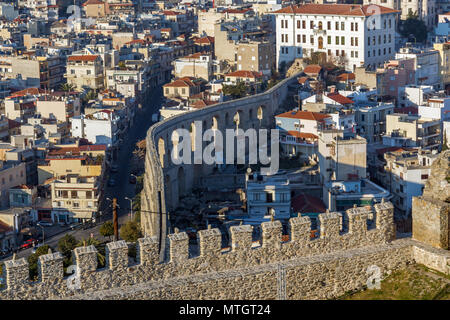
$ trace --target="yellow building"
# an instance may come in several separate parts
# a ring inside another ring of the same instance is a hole
[[[450,42],[446,42],[448,43],[435,43],[434,45],[434,49],[439,51],[439,70],[441,81],[442,88],[445,88],[450,85],[450,60],[449,62],[450,54]]]
[[[81,176],[95,176],[93,177],[103,176],[105,153],[106,149],[106,145],[87,145],[83,146],[70,148],[58,148],[49,152],[46,159],[42,162],[38,164],[38,180],[39,184],[43,184],[47,180],[51,178],[57,178],[71,174],[77,174]]]

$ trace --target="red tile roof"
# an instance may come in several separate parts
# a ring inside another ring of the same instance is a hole
[[[321,199],[313,196],[302,194],[299,195],[291,199],[291,208],[292,206],[294,212],[307,213],[322,213],[326,212],[326,208],[324,204]]]
[[[195,39],[195,44],[213,44],[214,42],[214,37],[207,36],[205,37]]]
[[[336,92],[332,93],[330,93],[326,96],[329,98],[343,105],[348,104],[353,104],[354,102],[354,101]]]
[[[338,76],[337,75],[337,80],[340,81],[344,81],[355,80],[355,74],[353,73],[344,73],[342,74]]]
[[[105,4],[102,1],[98,0],[86,0],[88,1],[84,2],[82,6],[90,5],[94,5]]]
[[[418,114],[418,108],[413,106],[408,106],[410,107],[406,107],[394,108],[394,113],[409,114]]]
[[[225,77],[233,77],[250,78],[260,78],[262,77],[262,73],[261,72],[249,71],[244,70],[240,70],[238,71],[233,72],[226,74],[225,73]]]
[[[191,104],[192,107],[197,108],[202,108],[211,105],[216,104],[217,102],[204,99],[200,99],[202,100],[198,100]]]
[[[182,14],[179,12],[167,10],[165,10],[161,12],[165,15],[171,16],[180,15]]]
[[[288,131],[288,134],[295,137],[299,138],[308,139],[318,139],[318,136],[314,134],[305,132],[292,131]]]
[[[322,69],[322,67],[318,65],[307,65],[304,70],[303,69],[304,73],[315,74],[319,74],[319,73]]]
[[[78,56],[70,56],[68,57],[68,61],[94,61],[100,56],[96,55],[80,55]]]
[[[291,111],[276,115],[276,117],[285,118],[301,119],[306,120],[310,120],[322,122],[325,118],[330,118],[331,116],[327,114],[314,112],[306,111]]]
[[[298,80],[299,85],[300,84],[304,84],[308,79],[308,77],[299,77]]]
[[[369,5],[345,4],[306,4],[298,6],[290,6],[286,7],[274,12],[274,13],[289,14],[295,13],[296,14],[303,14],[326,15],[336,15],[359,16],[369,16],[379,13],[383,14],[394,13],[400,13],[400,11],[385,7],[373,4]],[[374,10],[374,5],[380,9],[378,10]]]
[[[224,13],[235,14],[243,14],[253,10],[249,8],[245,9],[227,9],[223,11]]]

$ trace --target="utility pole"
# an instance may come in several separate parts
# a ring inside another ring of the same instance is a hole
[[[114,237],[115,241],[118,241],[119,239],[118,228],[118,224],[117,207],[117,198],[113,198],[113,217],[114,233]]]

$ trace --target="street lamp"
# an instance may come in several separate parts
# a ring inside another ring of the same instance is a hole
[[[127,197],[125,197],[125,200],[129,200],[130,202],[130,218],[132,221],[133,217],[133,200]]]
[[[42,236],[43,238],[42,243],[44,246],[45,242],[45,230],[43,226],[39,224],[37,224],[38,226],[42,228]]]

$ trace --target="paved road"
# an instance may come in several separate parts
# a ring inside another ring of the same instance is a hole
[[[111,173],[117,184],[113,187],[106,187],[104,199],[116,197],[120,209],[118,210],[119,220],[119,227],[129,219],[130,205],[130,201],[126,200],[125,197],[133,198],[135,195],[135,184],[130,184],[129,179],[131,172],[130,162],[132,153],[135,147],[135,143],[145,138],[148,129],[152,123],[152,114],[158,111],[162,102],[162,90],[158,89],[143,106],[142,110],[137,112],[134,123],[129,130],[118,152],[118,158],[114,163],[119,166],[118,173]],[[99,234],[100,223],[92,228],[84,230],[80,229],[76,230],[68,230],[49,237],[46,235],[45,243],[56,249],[58,240],[66,234],[71,234],[78,240],[90,237],[92,233],[94,237],[102,240],[106,240]],[[101,222],[112,219],[112,212],[108,200],[104,206],[108,208],[101,218]],[[17,252],[17,258],[26,257],[32,253],[32,248]],[[7,256],[0,259],[2,261],[11,259],[11,256]],[[48,229],[47,234],[51,234]]]
[[[127,197],[132,199],[135,195],[135,184],[130,184],[129,180],[131,173],[131,169],[130,162],[136,142],[145,138],[148,129],[152,123],[152,114],[158,111],[162,102],[162,90],[160,89],[152,95],[147,103],[136,114],[134,123],[129,130],[126,137],[119,150],[118,155],[118,159],[113,163],[118,165],[119,169],[117,173],[110,173],[116,183],[114,187],[107,186],[104,193],[105,205],[109,210],[107,210],[108,218],[112,218],[111,213],[110,202],[105,199],[116,197],[119,208],[118,213],[120,217],[129,215],[130,209],[130,201],[124,198]]]

